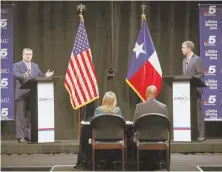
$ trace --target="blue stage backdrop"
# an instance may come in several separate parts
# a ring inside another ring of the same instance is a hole
[[[12,120],[14,120],[14,91],[13,76],[12,72],[13,68],[13,6],[11,5],[2,5],[1,8],[1,47],[0,51],[1,61],[1,121]]]
[[[202,103],[203,111],[205,115],[205,121],[222,121],[222,63],[222,5],[215,5],[199,5],[199,11],[200,45],[200,57],[203,58],[204,64],[206,71],[205,77],[203,81],[208,87],[203,89]]]

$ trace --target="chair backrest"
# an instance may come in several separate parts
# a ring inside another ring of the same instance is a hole
[[[140,140],[149,140],[164,141],[169,139],[170,125],[170,121],[168,117],[164,115],[156,113],[148,113],[150,114],[145,114],[138,117],[134,124],[134,129],[136,130],[137,134],[137,138]]]
[[[111,115],[104,114],[100,115],[94,116],[90,123],[91,126],[94,131],[94,139],[97,140],[105,140],[103,139],[112,140],[121,140],[123,135],[123,129],[125,129],[126,124],[124,118],[118,115]]]

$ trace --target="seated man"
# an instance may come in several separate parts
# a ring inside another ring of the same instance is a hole
[[[157,88],[153,85],[152,85],[148,87],[146,91],[146,95],[147,99],[146,102],[144,102],[137,104],[133,121],[135,122],[137,118],[141,115],[147,114],[150,113],[159,113],[168,116],[168,110],[166,105],[160,102],[155,99],[157,91]],[[146,163],[145,165],[147,166],[147,162],[154,164],[151,162],[155,162],[155,163],[158,167],[163,166],[165,166],[165,162],[161,160],[166,158],[165,157],[166,154],[162,154],[162,150],[157,153],[156,151],[149,151],[149,153],[148,154],[144,152],[141,155],[141,159],[144,159]],[[137,153],[135,152],[135,148],[133,154]],[[162,157],[160,160],[159,157]]]
[[[159,113],[168,116],[168,110],[166,105],[160,102],[155,99],[157,91],[157,88],[153,85],[152,85],[148,87],[146,93],[147,100],[148,101],[137,104],[133,121],[135,122],[137,118],[141,115],[151,113]]]

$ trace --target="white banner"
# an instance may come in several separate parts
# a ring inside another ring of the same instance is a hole
[[[190,98],[190,82],[188,81],[183,81],[185,82],[179,81],[174,81],[173,84],[173,127],[174,137],[174,141],[191,141],[191,117]]]
[[[38,85],[38,128],[38,142],[54,142],[54,86],[52,82],[45,82],[43,83],[39,82]]]

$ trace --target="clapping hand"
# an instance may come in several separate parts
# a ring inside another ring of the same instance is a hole
[[[51,71],[50,73],[50,69],[46,72],[45,76],[47,77],[51,77],[54,73],[54,71]]]
[[[27,71],[24,75],[24,79],[28,78],[30,74],[29,75],[29,71]]]

